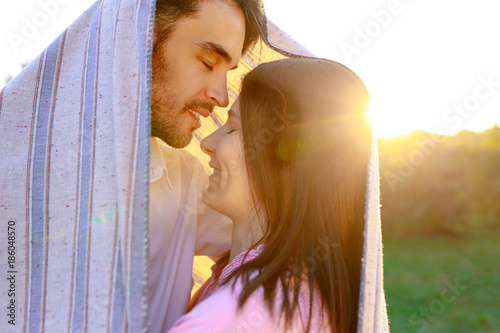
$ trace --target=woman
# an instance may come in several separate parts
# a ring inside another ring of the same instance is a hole
[[[363,235],[366,176],[371,146],[371,130],[365,115],[368,102],[368,93],[362,81],[351,71],[338,63],[319,59],[287,59],[260,65],[243,79],[241,92],[228,114],[228,122],[202,142],[202,150],[211,157],[210,166],[214,169],[203,197],[205,204],[233,219],[232,247],[230,251],[214,265],[212,277],[202,288],[197,298],[201,300],[191,311],[179,319],[172,331],[227,332],[301,332],[308,331],[356,332]]]

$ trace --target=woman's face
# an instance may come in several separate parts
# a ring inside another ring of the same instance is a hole
[[[209,183],[203,194],[203,201],[210,207],[219,212],[232,218],[245,218],[247,214],[253,210],[253,205],[244,154],[241,125],[239,99],[236,99],[228,113],[228,119],[225,124],[201,142],[201,149],[211,157],[209,164],[213,169],[213,173],[209,178]]]

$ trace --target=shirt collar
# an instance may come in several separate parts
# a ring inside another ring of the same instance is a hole
[[[168,176],[168,171],[166,162],[163,155],[161,149],[165,149],[167,150],[170,148],[168,146],[160,147],[161,141],[155,137],[150,137],[150,170],[149,179],[150,183],[154,182],[160,179],[160,178],[164,178],[170,190],[173,190],[173,186]]]
[[[253,249],[239,253],[229,264],[226,260],[218,266],[216,264],[212,266],[212,276],[215,283],[219,285],[225,281],[234,270],[241,266],[245,263],[250,261],[256,258],[263,250],[266,245],[262,244]]]

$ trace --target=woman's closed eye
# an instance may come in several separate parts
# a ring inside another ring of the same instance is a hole
[[[235,129],[231,129],[226,133],[229,134],[233,132],[236,131]]]

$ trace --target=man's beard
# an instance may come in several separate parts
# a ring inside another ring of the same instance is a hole
[[[193,128],[183,128],[187,126],[179,119],[185,111],[177,101],[177,96],[172,91],[170,67],[163,57],[161,47],[153,51],[153,75],[151,105],[151,135],[160,138],[173,148],[183,148],[191,142]]]
[[[171,76],[168,63],[163,59],[153,56],[153,73],[157,73],[155,79],[152,84],[151,115],[151,135],[159,138],[166,142],[169,146],[176,148],[184,148],[189,144],[192,138],[192,134],[195,129],[191,121],[189,113],[189,109],[195,109],[199,108],[208,109],[211,113],[215,105],[205,100],[191,99],[183,105],[179,102],[177,96],[172,91]]]
[[[176,148],[185,148],[190,142],[192,137],[193,127],[191,130],[187,129],[185,124],[178,117],[185,112],[184,110],[178,111],[179,107],[175,108],[175,106],[169,103],[168,111],[162,113],[156,104],[152,102],[151,131],[151,135],[159,138],[164,141],[170,146]],[[171,96],[168,96],[168,101],[172,102]],[[164,102],[162,105],[165,106]]]
[[[175,103],[175,95],[168,95],[163,97],[162,104],[168,111],[161,112],[161,108],[152,100],[152,115],[151,119],[152,135],[161,139],[173,148],[184,148],[189,144],[192,138],[192,134],[195,129],[190,120],[189,110],[195,110],[199,108],[208,109],[211,113],[214,107],[211,103],[194,99],[189,101],[182,107]],[[188,118],[187,122],[184,118]],[[188,117],[184,116],[185,113]]]

